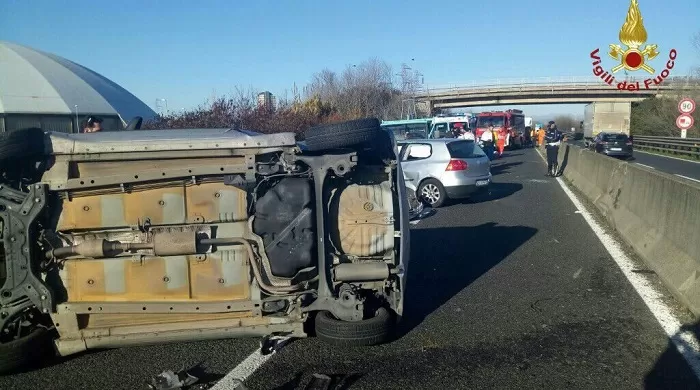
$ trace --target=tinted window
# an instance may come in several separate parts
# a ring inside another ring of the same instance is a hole
[[[607,134],[602,137],[604,142],[626,141],[627,141],[628,137],[627,135],[623,134]]]
[[[447,144],[447,148],[452,158],[463,158],[461,159],[471,158],[486,157],[486,156],[482,149],[473,141],[466,140],[464,141],[458,141],[452,142]]]

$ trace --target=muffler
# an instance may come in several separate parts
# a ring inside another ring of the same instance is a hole
[[[333,274],[334,281],[354,282],[367,281],[380,281],[388,279],[390,274],[390,270],[388,264],[382,261],[376,261],[378,262],[356,263],[346,263],[338,265],[332,268]]]

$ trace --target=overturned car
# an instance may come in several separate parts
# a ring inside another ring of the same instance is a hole
[[[0,218],[3,249],[0,254],[0,371],[9,371],[37,361],[46,353],[69,355],[88,349],[220,338],[279,335],[301,337],[313,334],[329,342],[345,345],[371,345],[386,341],[403,312],[409,232],[407,199],[393,135],[380,129],[377,119],[363,119],[309,129],[302,148],[297,144],[293,133],[264,134],[228,129],[203,129],[132,131],[85,134],[45,133],[38,128],[0,134]]]

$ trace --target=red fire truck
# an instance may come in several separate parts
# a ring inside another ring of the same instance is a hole
[[[477,115],[476,129],[475,134],[478,138],[489,126],[493,126],[495,131],[497,131],[499,136],[503,136],[508,140],[506,146],[517,147],[521,147],[523,143],[525,131],[525,117],[522,110],[511,109],[503,111],[482,112]]]

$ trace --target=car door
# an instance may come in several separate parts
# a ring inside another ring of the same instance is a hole
[[[404,178],[407,186],[417,192],[417,187],[422,179],[421,172],[425,171],[425,161],[431,157],[432,153],[432,146],[428,143],[406,143],[401,152],[401,162]]]

